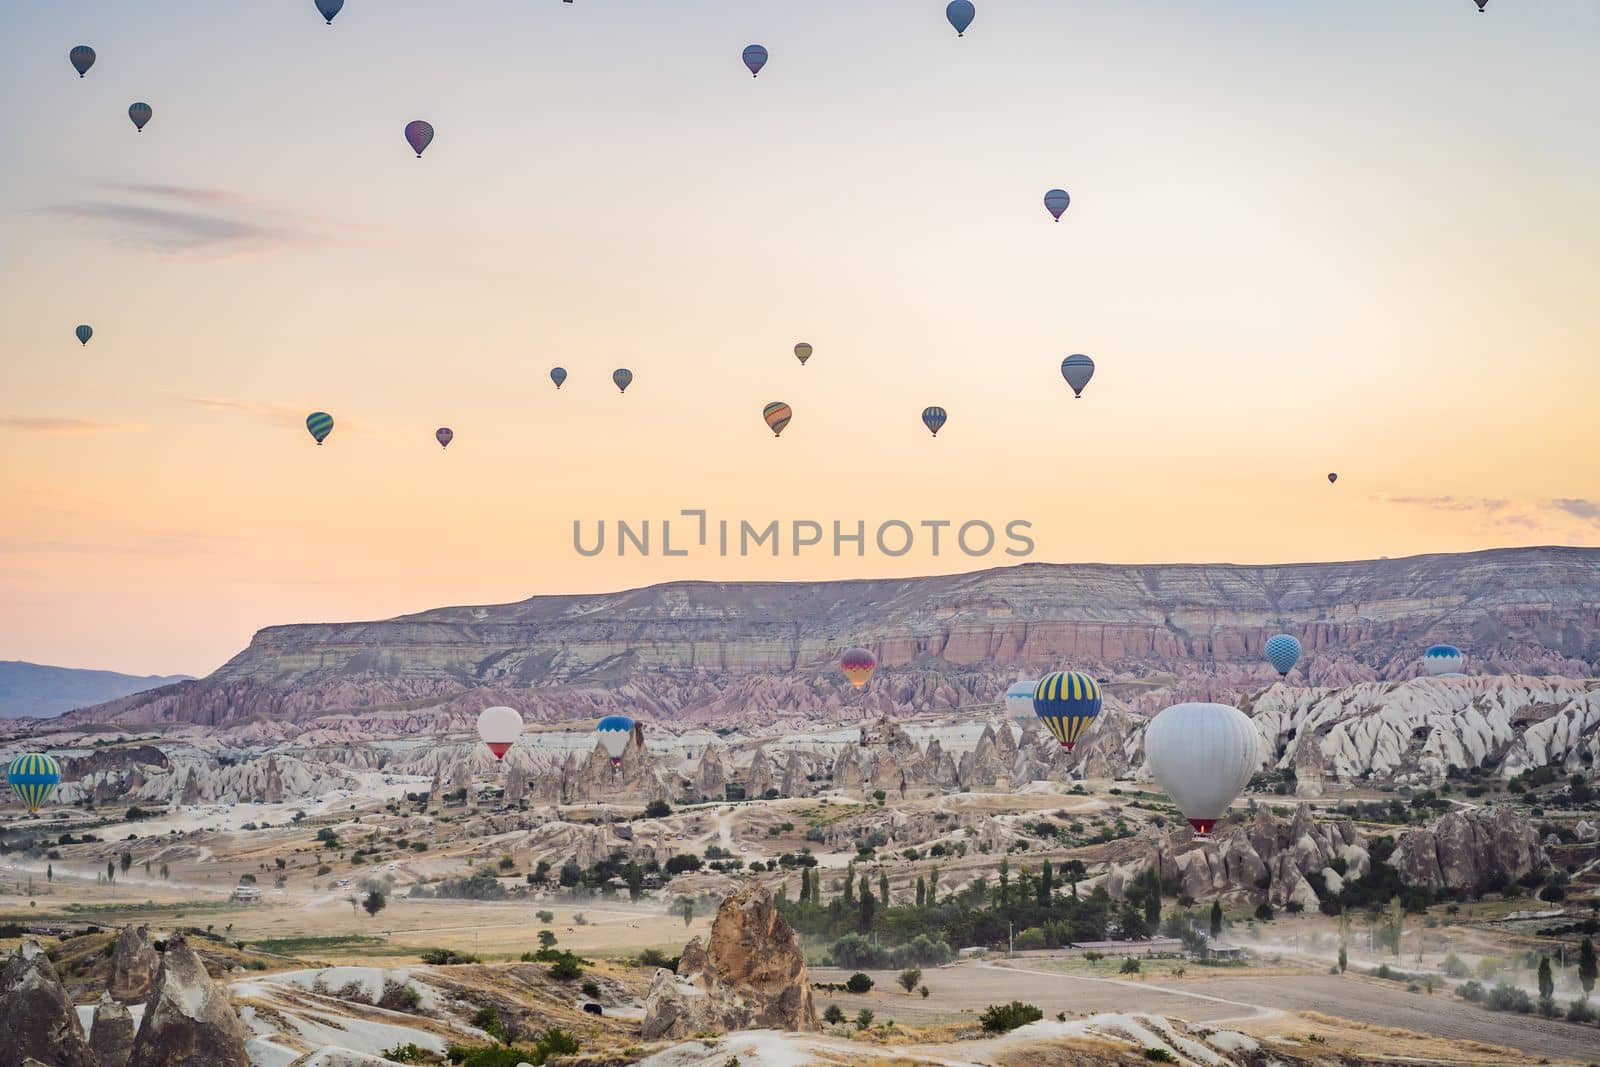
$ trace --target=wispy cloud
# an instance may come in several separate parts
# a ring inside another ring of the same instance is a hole
[[[212,410],[247,415],[277,424],[297,424],[304,420],[306,413],[283,404],[242,401],[228,398],[193,396],[185,396],[181,398],[189,403]]]
[[[302,242],[308,238],[299,228],[281,222],[268,207],[225,190],[169,185],[123,185],[113,187],[118,197],[55,205],[51,210],[58,215],[103,228],[111,237],[157,253],[230,255],[258,253]]]
[[[119,431],[137,428],[131,425],[70,418],[6,415],[0,417],[0,429],[53,434],[82,434]]]
[[[1600,502],[1593,500],[1581,498],[1557,498],[1549,502],[1550,506],[1575,517],[1600,524]]]
[[[1436,511],[1497,513],[1510,505],[1510,500],[1475,497],[1446,496],[1387,496],[1377,498],[1392,504],[1421,507]]]

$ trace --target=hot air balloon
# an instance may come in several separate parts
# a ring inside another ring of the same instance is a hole
[[[327,25],[331,26],[334,17],[339,13],[343,6],[345,0],[315,0],[315,5],[318,11],[325,19]]]
[[[435,436],[442,448],[447,448],[453,439],[453,431],[448,427],[441,427],[436,430]]]
[[[1088,385],[1094,374],[1095,366],[1091,358],[1082,354],[1073,354],[1064,359],[1060,367],[1062,376],[1074,391],[1075,398],[1081,398],[1082,390]]]
[[[137,102],[129,106],[128,114],[135,126],[137,131],[141,132],[144,127],[153,116],[153,110],[147,103]]]
[[[1166,708],[1153,719],[1143,735],[1147,766],[1199,836],[1207,836],[1259,766],[1260,738],[1252,721],[1235,707],[1212,703],[1183,703]]]
[[[1006,690],[1003,700],[1007,712],[1014,718],[1027,719],[1033,715],[1033,695],[1037,685],[1035,679],[1015,682]]]
[[[75,335],[82,345],[86,346],[93,334],[92,327],[86,324],[79,324],[75,330]]]
[[[925,409],[922,414],[922,421],[936,438],[939,430],[946,424],[948,416],[943,407],[931,406]]]
[[[969,0],[951,0],[946,9],[947,19],[960,36],[964,36],[964,31],[969,27],[975,17],[975,7]]]
[[[558,391],[568,376],[565,368],[557,366],[551,369],[550,376]]]
[[[757,76],[768,60],[768,51],[764,46],[757,44],[751,44],[744,49],[742,54],[743,62],[751,72],[753,77]]]
[[[94,64],[97,55],[93,48],[86,45],[79,45],[72,48],[69,53],[69,60],[81,79]]]
[[[775,437],[779,436],[792,419],[792,410],[788,404],[781,402],[772,402],[764,406],[763,417],[766,423],[772,430]]]
[[[1292,635],[1280,633],[1268,639],[1264,647],[1265,658],[1282,676],[1286,676],[1298,662],[1302,652],[1301,642]]]
[[[1037,683],[1031,702],[1033,712],[1065,748],[1070,752],[1101,711],[1103,699],[1101,687],[1092,677],[1075,670],[1048,674]]]
[[[870,650],[859,646],[848,648],[841,657],[840,668],[855,688],[861,689],[866,685],[876,668],[876,657]]]
[[[1327,479],[1330,484],[1336,483],[1338,478],[1338,474],[1334,472],[1330,472],[1327,476]]]
[[[1427,649],[1422,660],[1424,668],[1428,674],[1435,677],[1461,673],[1465,656],[1457,647],[1446,644],[1438,644]]]
[[[406,125],[404,132],[406,140],[419,159],[424,151],[431,143],[434,137],[434,129],[429,122],[421,120],[414,120]]]
[[[523,729],[523,721],[517,710],[504,706],[493,706],[483,710],[478,717],[478,733],[498,761],[502,761],[507,753],[512,748]]]
[[[1063,189],[1052,189],[1045,194],[1044,204],[1057,222],[1067,209],[1070,203],[1070,195]]]
[[[626,715],[609,715],[599,720],[596,730],[598,741],[610,758],[613,767],[618,767],[635,729],[635,721]]]
[[[59,766],[53,758],[45,754],[32,753],[19,756],[11,763],[8,774],[8,782],[30,813],[36,813],[46,802],[55,790],[61,779]]]
[[[1480,13],[1483,13],[1486,7],[1488,0],[1475,0],[1478,9]]]
[[[620,392],[624,393],[633,380],[633,375],[631,371],[626,368],[619,368],[613,372],[613,380]]]
[[[804,366],[813,353],[813,346],[805,342],[800,342],[794,346],[794,352],[801,365]]]
[[[334,420],[330,415],[324,412],[315,412],[306,417],[306,427],[315,440],[319,447],[329,435],[334,427]]]

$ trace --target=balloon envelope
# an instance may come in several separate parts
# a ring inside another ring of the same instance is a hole
[[[1006,691],[1003,698],[1006,710],[1011,717],[1025,719],[1033,716],[1033,695],[1037,686],[1037,680],[1024,680],[1012,684]]]
[[[1102,710],[1103,696],[1100,686],[1091,676],[1075,671],[1050,673],[1038,682],[1032,698],[1032,710],[1069,753]]]
[[[1423,657],[1423,665],[1428,674],[1435,676],[1460,673],[1464,664],[1464,655],[1457,647],[1446,644],[1438,644],[1427,649]]]
[[[794,346],[794,352],[801,365],[804,366],[813,353],[813,346],[805,342],[800,342]]]
[[[1172,706],[1159,713],[1145,730],[1146,765],[1200,837],[1208,834],[1260,765],[1260,738],[1252,721],[1235,707],[1212,703],[1185,703]]]
[[[550,374],[551,379],[559,391],[564,382],[567,378],[567,371],[562,367],[557,366],[551,369]]]
[[[306,424],[308,432],[312,435],[319,447],[329,435],[334,427],[334,420],[330,415],[324,412],[314,412],[307,417]]]
[[[523,729],[523,721],[517,710],[504,706],[492,706],[480,712],[477,725],[480,737],[498,760],[502,760],[516,741]]]
[[[840,668],[855,688],[860,689],[866,685],[876,668],[876,657],[870,650],[859,646],[855,646],[845,651],[840,660]]]
[[[946,15],[949,22],[956,30],[960,37],[974,20],[975,10],[973,3],[968,0],[951,0],[946,9]]]
[[[757,76],[768,60],[768,51],[763,45],[753,44],[746,47],[743,51],[742,56],[744,63],[751,72],[753,76]]]
[[[621,392],[625,392],[633,379],[633,375],[631,371],[625,368],[620,368],[614,371],[613,380]]]
[[[1339,474],[1330,472],[1327,476],[1327,480],[1328,480],[1330,484],[1336,483]]]
[[[1091,358],[1082,354],[1073,354],[1065,358],[1061,365],[1061,374],[1068,384],[1074,390],[1075,398],[1081,398],[1081,393],[1093,377],[1095,366]]]
[[[1063,189],[1052,189],[1045,194],[1044,204],[1057,222],[1070,205],[1070,195]]]
[[[138,131],[142,132],[143,128],[153,116],[153,110],[147,103],[137,102],[129,106],[128,114]]]
[[[619,764],[635,728],[635,721],[630,717],[623,715],[610,715],[600,719],[596,729],[597,737],[602,748],[606,751],[614,766]]]
[[[315,5],[319,13],[325,18],[326,24],[331,25],[333,19],[340,11],[344,4],[344,0],[315,0]]]
[[[935,437],[947,421],[947,413],[942,407],[930,406],[922,412],[922,421]]]
[[[81,324],[75,328],[75,335],[82,345],[87,345],[93,334],[93,330],[88,324]]]
[[[453,431],[447,427],[441,427],[436,430],[435,436],[442,448],[447,448],[453,439]]]
[[[429,122],[421,120],[414,120],[406,125],[404,132],[406,140],[419,159],[434,137],[434,129]]]
[[[1286,676],[1297,663],[1302,653],[1301,642],[1290,634],[1277,634],[1268,639],[1263,650],[1267,660],[1282,676]]]
[[[96,54],[93,48],[86,45],[79,45],[72,48],[69,53],[69,60],[81,79],[92,66],[96,59]]]
[[[776,437],[780,435],[783,430],[789,423],[792,417],[792,410],[788,404],[781,402],[772,402],[764,406],[763,418]]]
[[[31,753],[20,756],[10,764],[7,781],[30,812],[35,814],[54,792],[61,779],[59,766],[53,758],[45,754]]]

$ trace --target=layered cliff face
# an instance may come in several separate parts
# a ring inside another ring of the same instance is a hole
[[[78,721],[230,723],[264,719],[301,722],[336,713],[359,716],[368,728],[402,733],[434,730],[441,715],[465,716],[489,702],[510,704],[534,720],[585,719],[621,707],[651,719],[735,719],[784,711],[813,718],[952,708],[993,700],[1009,681],[1066,664],[1093,671],[1133,710],[1149,712],[1176,699],[1230,699],[1261,689],[1273,676],[1260,659],[1265,638],[1280,630],[1297,634],[1307,653],[1295,679],[1326,686],[1413,677],[1421,648],[1444,640],[1466,649],[1474,670],[1586,677],[1600,664],[1600,549],[1541,548],[1349,563],[1272,566],[1182,565],[1178,566],[1030,565],[966,575],[920,579],[800,584],[679,583],[599,596],[542,597],[506,606],[446,608],[382,622],[273,627],[211,677],[138,694],[74,714]],[[850,692],[833,667],[839,650],[857,642],[875,650],[881,668],[865,693]]]

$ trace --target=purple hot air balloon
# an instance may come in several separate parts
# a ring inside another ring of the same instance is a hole
[[[442,448],[447,448],[453,439],[453,431],[447,427],[441,427],[436,430],[435,437]]]
[[[751,44],[744,49],[742,55],[744,63],[751,72],[753,77],[757,76],[766,63],[769,57],[767,49],[759,44]]]
[[[1070,195],[1063,189],[1052,189],[1044,196],[1044,204],[1057,223],[1070,204]]]
[[[429,122],[421,120],[415,120],[405,125],[405,138],[419,159],[434,138],[434,129]]]

